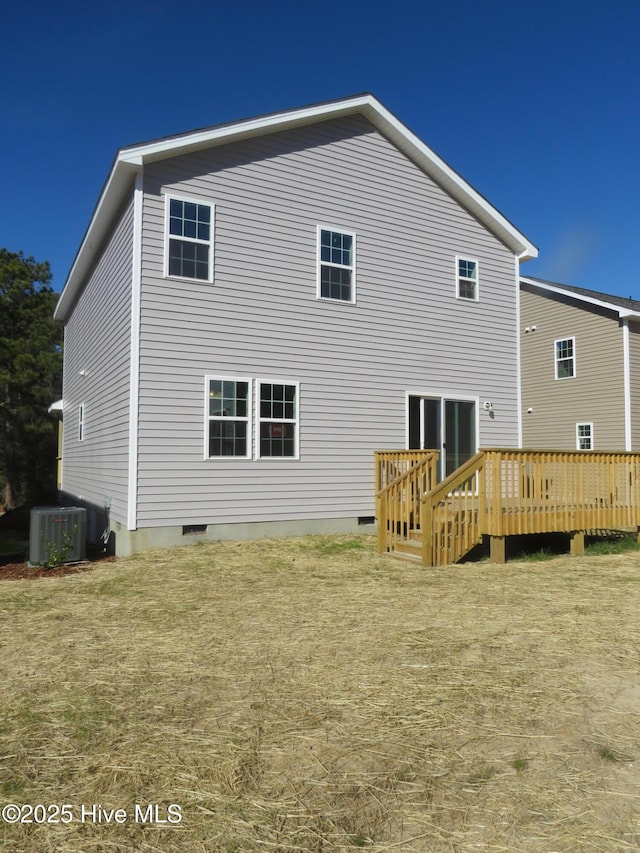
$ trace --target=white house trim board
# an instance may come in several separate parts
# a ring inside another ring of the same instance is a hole
[[[479,301],[480,273],[480,265],[478,259],[468,255],[458,254],[455,257],[455,296],[457,300],[471,303]],[[460,296],[460,280],[472,281],[472,279],[466,278],[461,276],[459,267],[460,261],[472,263],[475,265],[475,279],[473,280],[475,285],[474,298]]]
[[[358,96],[277,113],[161,139],[121,149],[118,156],[119,162],[135,165],[184,154],[234,141],[355,114],[361,114],[366,118],[455,198],[507,243],[524,260],[537,257],[537,248],[479,193],[388,110],[372,95],[367,93]]]
[[[537,257],[538,249],[479,193],[390,112],[371,93],[259,117],[123,148],[118,153],[62,292],[55,313],[56,319],[65,320],[106,237],[117,212],[123,203],[139,170],[144,164],[235,141],[353,115],[362,115],[421,169],[511,249],[522,261]]]
[[[521,349],[521,340],[520,336],[521,320],[521,302],[519,266],[519,259],[515,257],[516,318],[516,342],[517,346],[516,351],[517,373],[517,419],[518,441],[518,448],[522,449],[523,445],[523,424],[522,401]]]
[[[204,397],[204,461],[216,463],[234,462],[251,460],[254,458],[253,441],[254,382],[252,378],[246,377],[221,375],[212,373],[205,376]],[[247,416],[235,418],[239,420],[246,420],[247,426],[247,447],[245,455],[209,456],[209,444],[210,422],[214,420],[221,420],[221,417],[211,417],[210,412],[210,385],[211,381],[247,383]]]
[[[139,398],[140,364],[141,290],[142,242],[143,192],[143,172],[141,168],[136,175],[134,195],[132,267],[130,358],[129,421],[128,493],[127,504],[127,526],[129,530],[135,530],[137,526],[138,455]]]
[[[448,394],[440,392],[417,390],[405,390],[405,448],[409,450],[409,397],[415,397],[440,401],[441,406],[440,417],[440,430],[441,446],[438,450],[442,451],[442,442],[444,441],[445,429],[445,410],[444,403],[448,402],[470,402],[474,403],[475,409],[475,440],[476,452],[480,447],[480,420],[481,414],[480,397],[476,395],[452,394]],[[421,413],[421,435],[423,435],[424,424]],[[442,465],[442,457],[438,464]]]
[[[162,191],[165,198],[164,249],[164,260],[163,273],[164,277],[179,281],[213,283],[215,232],[215,204],[209,199],[205,199],[188,196],[182,194]],[[175,236],[170,233],[170,209],[171,201],[176,201],[210,208],[210,232],[208,241]],[[172,238],[200,245],[208,244],[208,277],[204,279],[174,275],[169,273],[169,243]]]
[[[267,460],[278,463],[299,461],[300,457],[300,383],[295,380],[276,378],[260,378],[256,380],[255,403],[256,407],[255,426],[255,460]],[[260,410],[261,402],[261,387],[266,384],[273,384],[290,386],[295,388],[295,417],[291,419],[281,418],[281,423],[293,423],[295,428],[294,456],[261,456],[261,443],[260,427],[263,422],[269,422],[273,419],[261,418]]]
[[[322,224],[318,224],[316,231],[317,260],[316,279],[316,298],[323,301],[336,302],[340,304],[351,305],[356,304],[357,298],[356,292],[357,282],[357,234],[349,228]],[[352,263],[350,267],[344,265],[327,262],[327,265],[339,268],[351,270],[351,298],[347,300],[333,299],[329,297],[323,297],[321,294],[321,278],[323,262],[321,256],[321,235],[322,231],[327,231],[350,236],[352,239]]]
[[[640,318],[640,313],[631,309],[628,309],[616,304],[575,292],[561,286],[522,276],[519,280],[523,283],[542,290],[557,294],[613,311],[622,318],[629,317]]]
[[[632,451],[632,428],[631,405],[631,370],[630,347],[630,338],[629,321],[628,317],[623,317],[622,322],[623,360],[624,409],[625,429],[625,451]]]

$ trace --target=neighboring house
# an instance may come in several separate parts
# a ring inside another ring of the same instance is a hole
[[[565,450],[640,450],[640,302],[586,289],[526,277],[521,279],[521,349],[523,428],[523,447],[533,449],[547,448]]]
[[[187,133],[119,150],[58,303],[55,316],[65,323],[62,500],[90,509],[90,526],[98,536],[109,523],[117,554],[198,538],[235,538],[319,531],[350,531],[374,520],[374,451],[380,448],[440,447],[443,473],[452,471],[481,445],[519,447],[521,436],[518,360],[518,262],[537,256],[537,249],[505,218],[370,94]]]

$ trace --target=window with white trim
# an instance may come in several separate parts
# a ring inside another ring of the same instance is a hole
[[[213,205],[186,199],[167,196],[166,211],[166,272],[168,276],[203,281],[212,281]]]
[[[318,227],[318,298],[355,303],[355,234],[348,232],[328,228]]]
[[[575,337],[565,338],[567,339],[556,340],[554,344],[555,358],[555,378],[559,379],[574,378],[576,374],[575,365]]]
[[[456,257],[457,277],[457,285],[456,294],[457,298],[478,301],[479,297],[479,286],[478,265],[477,261],[465,258]]]
[[[258,386],[258,458],[273,457],[298,458],[298,383],[290,383],[259,381]]]
[[[578,450],[593,450],[594,447],[593,442],[593,423],[576,423],[576,446]]]
[[[85,416],[84,407],[84,403],[80,403],[78,410],[78,441],[82,442],[84,439],[84,422]]]
[[[249,458],[251,454],[251,380],[216,377],[207,377],[207,454],[208,458],[227,457]]]

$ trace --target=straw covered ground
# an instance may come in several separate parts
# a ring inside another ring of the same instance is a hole
[[[210,544],[148,553],[101,565],[78,575],[0,581],[1,635],[0,747],[2,804],[15,804],[34,823],[0,824],[0,845],[11,852],[116,853],[120,851],[340,851],[354,849],[472,853],[553,853],[640,850],[640,555],[550,559],[546,562],[476,563],[432,571],[375,554],[373,537],[311,537],[297,540]],[[24,806],[69,804],[66,811],[25,810]]]

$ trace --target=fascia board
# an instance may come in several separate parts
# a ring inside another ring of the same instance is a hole
[[[362,114],[409,158],[501,240],[523,261],[537,257],[538,249],[482,196],[378,101],[373,95],[365,95],[270,115],[124,148],[119,151],[66,282],[55,311],[55,318],[64,321],[79,289],[127,194],[131,190],[137,170],[144,164],[240,140],[353,114]]]
[[[580,294],[553,284],[547,283],[521,276],[520,281],[530,286],[561,295],[589,304],[609,310],[617,314],[621,319],[626,317],[636,319],[640,319],[640,313],[606,301]]]
[[[130,164],[121,164],[116,160],[98,201],[89,225],[65,283],[54,312],[54,319],[64,322],[76,296],[78,290],[93,265],[96,254],[113,224],[117,215],[133,185],[138,168]]]
[[[121,149],[117,160],[138,165],[172,157],[181,156],[195,151],[226,144],[242,139],[260,136],[310,124],[318,121],[360,112],[373,99],[366,95],[339,101],[269,115],[172,137]]]
[[[139,165],[249,138],[299,127],[317,122],[359,113],[365,116],[372,124],[448,193],[458,201],[517,254],[520,260],[524,261],[538,256],[538,249],[523,235],[496,209],[443,160],[389,111],[372,94],[263,117],[216,128],[207,129],[121,150],[119,157],[120,162]]]
[[[520,232],[494,207],[418,137],[374,98],[369,106],[376,111],[367,116],[376,127],[438,184],[514,251],[521,262],[538,257],[538,249]]]

